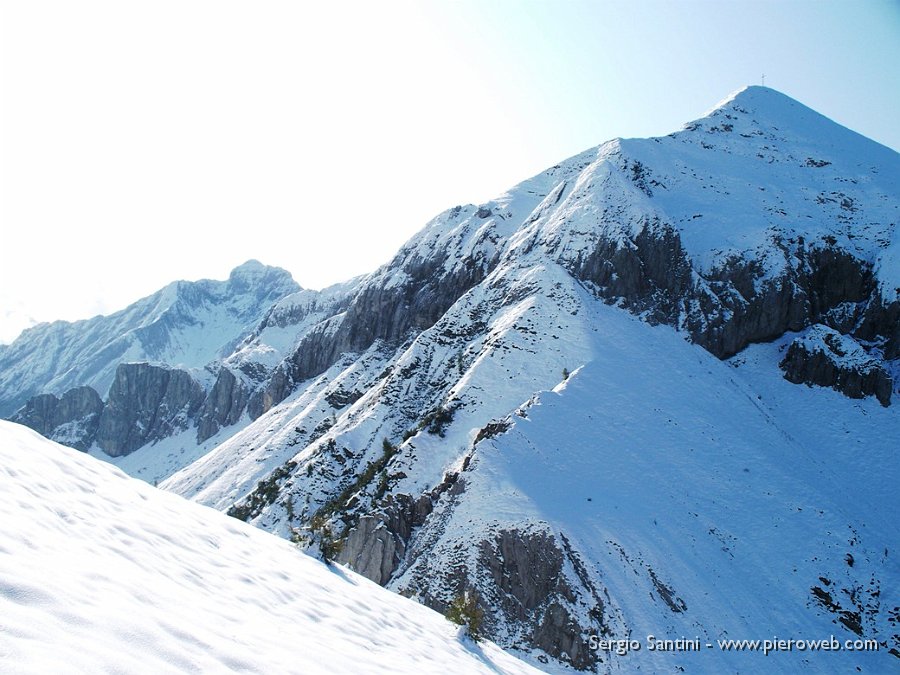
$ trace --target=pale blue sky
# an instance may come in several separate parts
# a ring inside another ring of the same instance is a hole
[[[503,0],[348,2],[313,3],[161,0],[156,2],[34,0],[0,4],[0,162],[0,340],[8,339],[31,320],[72,319],[113,311],[177,278],[226,277],[229,269],[251,257],[289,269],[303,286],[315,288],[375,269],[434,214],[457,203],[482,202],[562,159],[611,138],[669,134],[745,84],[765,83],[896,150],[900,144],[900,3],[890,0],[614,2]]]
[[[696,0],[637,2],[593,2],[582,0],[548,2],[464,0],[440,5],[436,12],[461,46],[484,54],[489,75],[516,109],[532,108],[525,116],[546,130],[537,143],[564,143],[574,152],[609,136],[643,136],[666,133],[734,89],[745,84],[759,84],[764,73],[766,84],[897,150],[900,146],[900,4],[897,0],[844,1],[836,0],[762,0],[750,2]]]

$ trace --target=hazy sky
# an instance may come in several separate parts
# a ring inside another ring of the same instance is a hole
[[[0,3],[0,341],[10,339],[30,321],[83,318],[116,310],[176,279],[226,278],[230,269],[251,257],[288,269],[304,287],[318,288],[377,268],[433,216],[454,204],[482,202],[564,158],[614,137],[662,135],[699,116],[733,90],[761,80],[853,129],[898,150],[900,145],[900,3],[895,0],[660,1],[602,2],[515,0],[298,2],[32,0]]]

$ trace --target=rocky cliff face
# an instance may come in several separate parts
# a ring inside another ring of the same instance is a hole
[[[184,430],[203,402],[204,392],[200,384],[184,371],[142,363],[119,365],[100,420],[97,435],[97,443],[109,456],[116,457],[130,453],[148,442],[170,436],[177,430]]]
[[[853,334],[861,340],[882,344],[882,353],[885,360],[895,361],[900,359],[900,300],[888,301],[882,298],[878,301],[869,303],[866,307],[858,327]]]
[[[49,394],[34,397],[14,415],[13,420],[34,429],[43,435],[81,450],[88,450],[94,443],[110,457],[124,456],[147,444],[161,440],[186,429],[193,423],[207,397],[201,385],[185,371],[144,363],[119,364],[106,402],[90,387],[73,388],[59,398]],[[216,414],[214,402],[209,409]]]
[[[463,493],[465,483],[459,482],[459,473],[451,472],[445,476],[441,483],[427,493],[416,497],[401,493],[392,496],[388,504],[377,511],[360,516],[355,525],[351,527],[338,557],[339,561],[350,566],[361,574],[381,585],[387,584],[395,574],[405,559],[408,546],[414,530],[425,524],[438,502],[444,497],[451,499]],[[463,470],[468,465],[464,461]]]
[[[345,311],[320,324],[304,336],[288,359],[275,371],[254,406],[259,415],[280,402],[301,382],[324,372],[343,354],[364,352],[377,341],[396,343],[433,325],[467,291],[483,281],[499,261],[495,246],[498,239],[493,222],[481,223],[478,216],[467,218],[461,207],[456,207],[438,217],[435,222],[451,228],[449,233],[440,237],[440,248],[432,242],[404,247],[390,263],[370,277],[352,297]],[[482,225],[473,236],[475,223]]]
[[[626,244],[602,238],[590,254],[571,263],[563,261],[577,277],[592,284],[598,295],[606,300],[620,302],[636,313],[643,313],[651,322],[666,323],[687,330],[692,340],[720,358],[732,356],[751,343],[773,339],[789,331],[796,331],[814,323],[824,323],[847,333],[856,332],[883,343],[887,353],[894,354],[897,336],[893,313],[885,310],[869,263],[825,242],[786,242],[775,237],[770,246],[782,257],[777,275],[768,274],[759,260],[737,256],[706,272],[693,267],[677,231],[656,221],[643,224],[636,238]],[[861,326],[864,315],[872,318]]]
[[[103,403],[98,393],[90,387],[79,387],[67,391],[63,396],[58,398],[52,394],[45,394],[33,398],[12,417],[12,421],[28,426],[48,438],[80,450],[87,450],[95,439],[103,407]]]
[[[246,407],[250,395],[247,386],[227,368],[223,367],[218,372],[215,383],[200,408],[197,421],[197,441],[202,442],[213,436],[223,427],[234,425],[239,421]]]
[[[893,388],[892,378],[880,361],[872,357],[852,338],[826,326],[816,325],[791,342],[786,355],[780,364],[786,379],[792,382],[830,387],[852,398],[861,398],[874,395],[884,407],[890,405]]]
[[[493,540],[482,540],[479,544],[479,565],[490,572],[486,586],[497,597],[490,602],[495,622],[525,627],[524,640],[553,657],[569,663],[577,670],[586,670],[596,665],[599,655],[590,649],[587,636],[604,634],[608,630],[604,623],[605,607],[585,573],[582,564],[563,536],[560,543],[552,534],[545,532],[530,533],[503,529],[496,533]],[[585,590],[594,592],[588,596],[593,602],[588,611],[591,621],[581,623],[578,608],[579,596],[564,569],[567,565],[576,571],[575,584],[586,584]]]

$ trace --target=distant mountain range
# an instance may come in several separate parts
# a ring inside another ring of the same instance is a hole
[[[900,569],[897,565],[900,413],[895,403],[900,364],[900,156],[773,90],[748,86],[669,137],[612,140],[549,168],[486,204],[453,207],[433,219],[381,269],[324,291],[300,290],[286,272],[250,261],[224,282],[178,282],[110,317],[38,325],[0,351],[0,408],[2,414],[165,488],[327,554],[378,583],[441,611],[463,591],[478,592],[489,637],[540,667],[601,671],[661,670],[771,672],[772,667],[797,670],[890,668],[900,659]],[[644,649],[624,656],[591,648],[590,635],[643,640],[647,635],[698,638],[836,637],[878,641],[878,652],[753,654],[710,648],[673,655]]]

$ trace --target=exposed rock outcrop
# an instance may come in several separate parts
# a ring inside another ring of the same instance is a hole
[[[251,416],[256,417],[284,399],[295,384],[322,373],[344,353],[364,351],[376,341],[398,342],[411,330],[422,331],[434,325],[448,309],[467,291],[482,281],[498,262],[496,257],[490,258],[479,251],[449,265],[447,252],[435,251],[433,257],[425,259],[402,251],[388,269],[394,269],[393,275],[387,276],[379,283],[365,285],[354,297],[345,312],[319,325],[302,340],[293,353],[273,374],[265,389],[254,397],[250,406]],[[402,283],[395,283],[396,275],[405,279]]]
[[[380,585],[386,584],[399,564],[405,551],[405,540],[399,533],[391,531],[386,524],[384,518],[371,515],[367,515],[360,518],[356,526],[349,534],[337,559],[343,564],[348,564],[353,570]]]
[[[565,553],[554,537],[544,532],[529,533],[505,529],[498,532],[493,541],[483,540],[479,546],[479,562],[483,568],[489,571],[492,582],[499,592],[495,594],[500,603],[493,610],[506,621],[527,627],[531,643],[551,656],[568,662],[579,671],[589,668],[596,662],[597,654],[590,650],[587,640],[588,633],[602,631],[602,625],[581,626],[573,616],[572,605],[579,600],[563,570]],[[603,605],[598,601],[593,614],[600,619],[603,614]]]
[[[900,299],[888,303],[879,297],[865,307],[861,322],[854,335],[860,339],[871,341],[879,341],[883,339],[882,351],[885,360],[892,360],[900,358]]]
[[[669,322],[679,314],[682,300],[692,287],[691,264],[682,247],[680,236],[674,229],[655,220],[643,223],[639,233],[627,242],[600,237],[591,253],[586,257],[573,260],[560,259],[561,264],[569,269],[577,278],[592,282],[605,299],[625,299],[631,308],[639,312],[650,310],[652,318],[659,322]]]
[[[556,536],[542,526],[521,528],[500,528],[479,541],[456,541],[451,551],[441,553],[452,557],[449,567],[433,567],[426,559],[429,555],[419,550],[416,564],[402,574],[403,591],[415,593],[420,601],[438,611],[445,612],[451,599],[473,589],[480,599],[484,617],[483,631],[486,636],[505,646],[530,645],[579,670],[594,668],[600,655],[589,647],[590,635],[610,635],[605,602],[589,577],[583,563],[562,535]],[[428,530],[433,524],[429,523],[423,529]]]
[[[435,504],[445,492],[454,497],[464,491],[464,483],[459,481],[459,474],[452,472],[445,476],[444,480],[432,490],[415,498],[405,494],[394,495],[385,507],[373,513],[361,516],[348,534],[338,559],[343,564],[347,564],[354,570],[381,585],[386,585],[403,560],[413,529],[424,524],[433,511]]]
[[[120,364],[107,403],[91,387],[75,387],[59,397],[52,394],[42,394],[31,398],[10,420],[31,427],[48,438],[77,449],[86,450],[95,442],[110,456],[126,455],[147,443],[158,440],[196,424],[198,444],[217,434],[220,428],[238,423],[247,405],[250,392],[242,380],[227,368],[221,368],[209,394],[185,371],[143,363]]]
[[[250,393],[247,388],[228,368],[222,367],[219,371],[215,383],[200,408],[197,421],[197,442],[201,443],[214,435],[223,427],[233,425],[239,420],[247,405]]]
[[[852,338],[823,325],[815,325],[802,336],[792,341],[780,366],[790,382],[812,384],[832,388],[852,398],[862,398],[873,394],[885,407],[890,405],[893,386],[891,377],[879,361],[871,356]]]
[[[605,633],[603,600],[591,581],[583,564],[563,536],[561,546],[555,537],[545,531],[526,532],[515,529],[503,529],[479,543],[470,542],[477,570],[460,565],[438,578],[427,569],[413,572],[408,591],[415,591],[422,602],[438,611],[447,610],[447,592],[459,592],[470,587],[473,579],[482,579],[474,585],[480,596],[488,601],[483,607],[486,618],[485,633],[492,638],[498,626],[518,626],[527,642],[581,670],[590,668],[596,663],[597,654],[590,650],[587,640],[590,634]],[[404,494],[394,495],[382,509],[359,517],[344,541],[337,560],[379,584],[385,585],[421,556],[415,534],[417,528],[441,527],[448,505],[465,492],[465,483],[456,472],[450,472],[438,486],[416,498]],[[579,625],[578,614],[590,616],[590,625]],[[563,571],[565,566],[576,571],[572,579]],[[442,515],[435,512],[439,502],[443,504]],[[468,469],[469,461],[464,461],[463,471]]]
[[[197,411],[203,402],[204,392],[200,384],[185,371],[144,363],[125,363],[118,366],[105,408],[101,414],[97,436],[97,443],[106,453],[114,457],[129,454],[146,443],[169,436],[177,430],[186,429],[190,419]]]
[[[813,323],[823,323],[848,330],[854,328],[861,308],[871,305],[862,328],[868,339],[885,339],[891,352],[900,340],[900,307],[880,306],[871,265],[838,248],[773,240],[769,254],[778,253],[782,259],[767,261],[738,256],[704,274],[693,268],[675,229],[655,221],[648,221],[630,242],[601,238],[590,256],[572,261],[560,261],[580,279],[591,282],[601,297],[611,301],[621,301],[630,309],[652,320],[688,330],[692,340],[720,358],[730,357],[751,343],[773,339],[788,331],[798,331]],[[852,315],[834,310],[846,306],[855,307]],[[767,265],[779,270],[775,275]]]
[[[66,392],[59,398],[52,394],[44,394],[33,397],[10,420],[29,427],[46,437],[80,450],[87,450],[93,442],[99,425],[100,415],[103,409],[103,403],[98,393],[89,386],[74,388]]]

